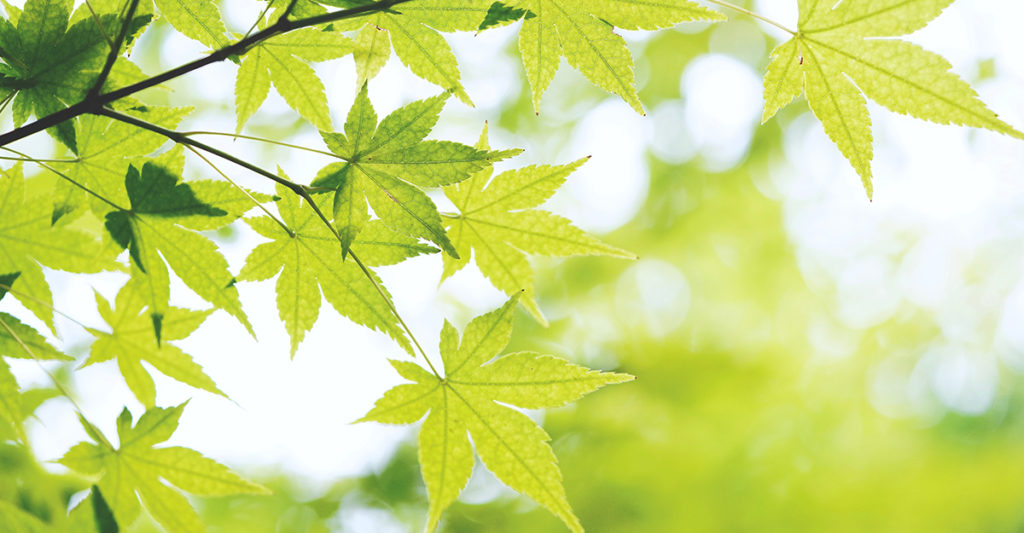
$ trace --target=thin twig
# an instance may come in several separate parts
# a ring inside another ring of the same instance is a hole
[[[127,209],[123,208],[112,201],[90,189],[67,175],[55,169],[41,160],[37,160],[23,153],[5,146],[0,146],[1,149],[14,153],[52,172],[96,198],[121,211],[127,211]]]
[[[249,37],[252,33],[259,25],[274,4],[275,0],[270,0],[267,5],[261,12],[257,18],[253,23],[246,33],[244,34],[243,39]]]
[[[115,43],[111,43],[111,47],[106,61],[96,81],[93,86],[87,94],[87,99],[98,95],[107,79],[117,59],[120,55],[121,49],[126,40],[128,32],[138,6],[140,0],[129,0],[128,9]]]
[[[776,27],[795,36],[798,32],[788,28],[773,20],[769,19],[750,10],[728,2],[717,0],[706,0],[710,3],[725,7],[747,15],[751,17]]]
[[[99,32],[102,36],[109,46],[113,47],[114,45],[102,24],[102,23],[97,14],[93,8],[89,0],[85,0],[85,4],[87,8],[90,13],[92,19],[96,25]]]
[[[193,139],[176,131],[168,129],[133,116],[124,114],[108,108],[95,111],[96,114],[106,116],[164,136],[177,143],[200,149],[227,160],[274,181],[288,188],[297,194],[304,192],[304,186],[295,183],[212,146]]]
[[[25,162],[36,162],[59,163],[73,163],[80,162],[80,159],[43,159],[28,157],[18,157],[0,156],[0,160],[20,161]]]
[[[297,4],[298,0],[290,0],[289,3],[279,18],[287,20],[291,13]]]
[[[179,132],[109,109],[104,108],[95,113],[110,117],[162,135],[176,142],[202,150],[232,162],[286,187],[307,202],[316,214],[340,243],[344,241],[334,226],[311,197],[305,186],[295,183],[216,148],[191,138]],[[349,255],[360,268],[373,285],[401,326],[436,376],[440,379],[441,377],[413,333],[400,314],[394,304],[372,274],[368,267],[350,250]]]
[[[18,93],[18,91],[13,91],[5,97],[0,102],[0,112],[3,112],[7,107],[13,100]]]
[[[239,185],[198,150],[191,146],[185,145],[190,151],[204,161],[227,181],[239,190],[246,196],[269,217],[277,223],[283,230],[287,232],[290,237],[295,237],[294,233],[285,223],[270,212],[263,203],[259,202],[249,191]]]

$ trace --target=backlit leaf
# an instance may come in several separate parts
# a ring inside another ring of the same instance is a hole
[[[902,1],[898,0],[851,0],[834,5],[816,0],[801,0],[798,33],[774,50],[764,81],[765,107],[763,121],[767,120],[799,94],[805,93],[810,107],[830,137],[861,177],[869,198],[872,194],[872,136],[865,95],[890,110],[941,124],[955,124],[987,129],[1022,139],[1023,134],[998,118],[978,97],[974,89],[953,72],[945,59],[914,44],[893,38],[918,30],[940,14],[953,0]]]
[[[507,405],[525,408],[554,407],[564,405],[606,385],[633,380],[631,375],[592,371],[555,357],[529,352],[519,352],[495,358],[506,346],[511,335],[516,297],[500,308],[475,319],[466,327],[460,343],[454,328],[446,322],[442,331],[440,352],[445,372],[444,377],[437,376],[410,362],[391,361],[399,374],[414,383],[400,385],[388,391],[362,420],[396,424],[412,423],[428,414],[419,434],[419,457],[430,500],[427,530],[434,531],[443,512],[458,496],[468,481],[473,467],[473,446],[486,466],[508,486],[530,497],[563,520],[574,531],[583,531],[566,498],[559,469],[546,432],[528,417]]]
[[[131,524],[140,512],[140,501],[156,522],[170,533],[189,533],[205,531],[197,514],[183,495],[172,487],[197,495],[218,496],[241,494],[269,494],[266,488],[244,480],[222,465],[190,449],[178,447],[154,447],[169,438],[176,429],[185,404],[170,408],[149,408],[133,427],[131,414],[126,408],[119,417],[117,426],[120,444],[117,449],[111,449],[104,443],[79,443],[66,453],[60,461],[64,466],[88,476],[99,478],[98,487],[118,524]]]

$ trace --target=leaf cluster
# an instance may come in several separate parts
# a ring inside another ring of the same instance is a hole
[[[135,424],[128,409],[117,419],[117,447],[79,412],[92,442],[74,446],[60,462],[96,483],[88,504],[67,515],[88,524],[130,525],[143,507],[168,531],[202,531],[202,524],[180,490],[202,496],[265,492],[189,448],[156,446],[172,437],[185,405],[162,409],[149,368],[202,391],[227,397],[195,359],[175,344],[197,330],[211,314],[222,309],[255,337],[238,288],[276,278],[276,306],[294,358],[305,336],[318,322],[323,300],[353,322],[386,335],[423,363],[391,362],[407,383],[388,391],[363,420],[406,425],[424,419],[419,435],[419,457],[430,500],[427,528],[433,530],[467,483],[476,454],[501,481],[547,508],[575,532],[583,529],[567,500],[548,434],[520,410],[563,406],[605,385],[629,381],[632,375],[593,371],[552,356],[527,351],[500,355],[510,340],[513,314],[520,303],[540,324],[547,324],[534,290],[529,255],[636,257],[580,230],[542,206],[589,157],[558,165],[536,165],[495,172],[494,164],[520,154],[520,149],[491,149],[485,129],[476,145],[429,137],[451,96],[472,106],[455,55],[442,34],[518,25],[518,46],[536,112],[563,59],[591,82],[643,113],[634,77],[634,60],[619,30],[655,30],[686,22],[725,20],[722,14],[686,0],[297,0],[267,3],[244,34],[225,23],[216,3],[204,0],[92,0],[72,11],[72,0],[28,0],[23,11],[9,6],[0,23],[0,111],[9,105],[15,126],[0,146],[45,128],[59,143],[57,161],[24,156],[0,176],[0,300],[9,293],[55,334],[53,296],[44,268],[84,274],[118,270],[129,277],[112,302],[98,293],[95,302],[106,327],[84,327],[95,338],[83,366],[113,362],[145,412]],[[953,0],[848,0],[837,5],[819,0],[800,0],[799,28],[773,52],[765,77],[765,122],[800,94],[872,194],[872,136],[865,96],[896,112],[939,123],[984,128],[1024,139],[1023,135],[992,113],[943,58],[899,38],[935,19]],[[235,132],[222,135],[309,151],[334,159],[313,176],[290,177],[280,168],[274,173],[175,130],[193,108],[150,105],[138,92],[223,59],[236,62]],[[504,306],[471,321],[461,336],[445,321],[440,344],[440,372],[400,316],[376,269],[437,252],[443,256],[442,282],[472,261],[492,284],[511,298]],[[0,429],[25,443],[24,421],[43,397],[21,388],[4,358],[73,361],[13,314],[0,313]],[[210,49],[209,55],[163,74],[148,75],[128,57],[134,45],[157,18]],[[321,136],[323,146],[298,146],[241,134],[273,89]],[[414,74],[439,87],[442,92],[378,117],[368,87],[392,54]],[[335,128],[324,85],[313,65],[351,55],[357,76],[356,96],[340,130]],[[241,220],[263,240],[234,271],[210,233]],[[277,184],[273,196],[240,187],[205,156],[223,158]],[[196,311],[171,305],[171,274],[212,307]],[[185,179],[184,149],[193,151],[224,179]],[[33,530],[34,521],[0,500],[0,527]],[[23,163],[38,165],[52,179],[25,178]],[[441,212],[434,201],[444,195],[457,211]]]

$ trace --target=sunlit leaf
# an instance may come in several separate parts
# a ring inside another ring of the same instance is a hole
[[[440,354],[444,364],[444,377],[435,375],[412,363],[391,361],[398,373],[414,383],[401,385],[388,391],[362,420],[396,424],[412,423],[427,415],[419,434],[419,457],[430,500],[427,530],[434,531],[444,510],[454,502],[468,481],[473,467],[473,447],[488,468],[508,486],[530,497],[559,517],[574,531],[584,530],[567,501],[554,454],[547,442],[551,439],[532,419],[507,405],[525,408],[555,407],[564,405],[606,385],[633,380],[631,375],[593,371],[555,357],[531,352],[518,352],[495,358],[509,342],[516,301],[515,297],[501,308],[476,318],[466,327],[460,343],[456,330],[446,322],[441,334]]]

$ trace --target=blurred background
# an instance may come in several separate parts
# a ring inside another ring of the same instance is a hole
[[[646,117],[592,86],[564,64],[535,116],[515,46],[518,27],[449,36],[475,109],[451,100],[432,137],[472,143],[488,121],[493,148],[525,147],[526,152],[501,168],[593,157],[546,206],[641,259],[536,259],[539,304],[552,324],[544,329],[521,311],[511,348],[554,353],[593,367],[633,373],[638,381],[600,391],[575,405],[534,415],[552,436],[570,501],[588,531],[834,531],[1024,532],[1024,145],[994,133],[923,123],[873,106],[875,199],[869,203],[857,177],[800,99],[761,126],[761,74],[782,34],[729,12],[729,23],[690,25],[655,33],[628,32]],[[428,505],[415,454],[415,429],[352,423],[386,390],[401,381],[385,361],[403,354],[383,336],[355,326],[326,307],[293,361],[274,304],[273,282],[241,284],[242,301],[259,334],[259,343],[221,312],[180,345],[200,362],[233,403],[157,377],[158,405],[192,399],[172,443],[193,447],[274,488],[275,496],[193,500],[212,532],[401,532],[421,530]],[[1016,26],[1024,17],[1024,4],[994,0],[959,1],[911,40],[945,56],[1005,121],[1024,128],[1024,37]],[[42,516],[63,510],[63,499],[88,487],[51,462],[85,436],[66,400],[44,400],[29,426],[34,455],[0,444],[0,496]],[[430,352],[445,316],[460,326],[505,300],[472,265],[440,286],[441,258],[433,255],[380,271],[400,310]],[[481,466],[441,527],[450,532],[564,531],[559,520],[508,489]],[[182,129],[234,131],[234,65],[226,61],[143,95],[149,103],[196,106]],[[54,367],[81,399],[86,413],[107,432],[123,405],[142,413],[111,362],[77,371]],[[98,327],[92,289],[112,299],[125,275],[69,276],[48,270],[57,308]],[[132,58],[151,74],[201,55],[204,49],[158,21],[136,47]],[[307,182],[326,161],[305,153],[243,141],[211,139],[220,147],[269,169],[279,164],[294,180]],[[439,91],[392,59],[369,89],[379,115]],[[272,92],[246,132],[319,148],[320,137]],[[318,65],[339,128],[356,91],[351,57]],[[216,236],[236,273],[259,237],[238,223]],[[221,5],[230,28],[244,32],[263,4],[228,0]],[[58,320],[59,345],[81,358],[91,338],[71,322]],[[762,0],[747,7],[795,27],[796,1]],[[11,362],[23,387],[48,388],[46,377],[33,363]],[[258,177],[225,164],[220,167],[253,189],[271,191]],[[44,135],[18,145],[41,158],[55,149]],[[171,290],[177,305],[204,307],[179,281]],[[213,179],[216,173],[198,159],[188,159],[187,177]],[[0,309],[31,318],[9,297]],[[131,531],[154,531],[142,519]]]

